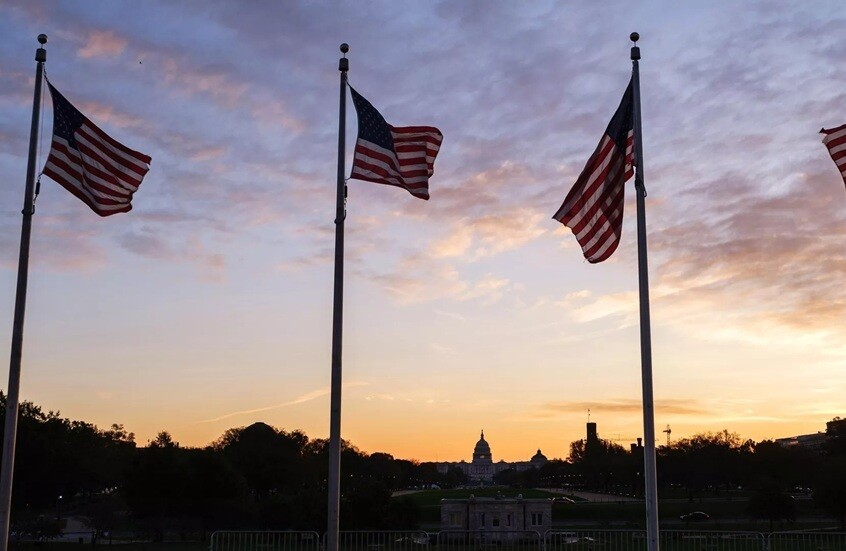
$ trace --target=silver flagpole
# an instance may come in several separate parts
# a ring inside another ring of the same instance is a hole
[[[639,73],[640,51],[636,44],[640,35],[636,32],[629,35],[634,44],[631,50],[634,108],[633,113],[636,172],[635,179],[637,206],[638,262],[639,271],[640,322],[642,379],[644,437],[644,461],[648,551],[659,551],[659,533],[655,447],[654,408],[652,377],[651,333],[650,321],[645,201],[646,192],[644,184]]]
[[[0,551],[6,551],[8,547],[16,438],[18,416],[24,321],[25,315],[32,216],[34,212],[34,192],[36,173],[36,160],[39,135],[40,107],[44,63],[46,62],[46,51],[42,46],[47,43],[47,35],[41,33],[37,39],[41,46],[37,49],[35,58],[37,62],[29,150],[26,179],[17,281],[9,375],[2,457],[2,473],[0,473]]]
[[[341,428],[342,353],[344,231],[346,190],[345,177],[345,108],[347,81],[348,60],[345,56],[350,47],[345,43],[340,45],[340,51],[345,55],[339,60],[340,82],[340,95],[337,186],[335,226],[336,224],[335,252],[333,328],[332,349],[329,454],[328,487],[328,509],[326,551],[338,551],[340,492]]]

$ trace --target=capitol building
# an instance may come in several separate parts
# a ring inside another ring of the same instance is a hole
[[[524,471],[541,467],[548,461],[539,448],[536,453],[529,461],[513,462],[507,462],[503,460],[494,463],[490,447],[484,436],[483,430],[479,440],[476,444],[472,456],[472,461],[468,462],[463,460],[458,462],[436,462],[438,473],[446,474],[452,469],[457,468],[464,472],[472,482],[491,482],[495,474],[510,469],[518,471]]]

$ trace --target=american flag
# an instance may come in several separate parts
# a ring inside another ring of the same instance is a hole
[[[619,244],[622,227],[624,200],[624,183],[633,176],[634,144],[633,119],[633,91],[631,81],[599,144],[561,206],[553,217],[571,229],[582,249],[585,257],[590,263],[602,262],[611,256]]]
[[[101,217],[131,210],[131,199],[149,169],[150,157],[126,147],[109,136],[89,120],[65,98],[48,82],[53,103],[54,121],[51,149],[43,172],[85,203]]]
[[[825,144],[843,179],[846,185],[846,124],[835,128],[827,130],[823,128],[820,133],[826,134],[821,141]]]
[[[358,117],[358,136],[355,148],[351,178],[400,187],[407,190],[414,196],[425,200],[429,200],[428,179],[433,175],[433,165],[443,139],[442,133],[436,128],[427,126],[394,127],[387,123],[380,113],[363,97],[350,87],[351,93]]]

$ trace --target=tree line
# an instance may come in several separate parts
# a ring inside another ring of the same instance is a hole
[[[218,440],[204,447],[182,447],[165,430],[146,446],[138,446],[133,435],[118,423],[105,430],[83,421],[71,420],[26,401],[20,407],[12,511],[13,530],[47,535],[61,525],[56,519],[73,515],[87,517],[96,533],[102,537],[122,531],[143,532],[156,539],[168,534],[190,537],[221,529],[285,529],[318,530],[326,524],[328,440],[312,439],[299,430],[288,431],[260,423],[227,430]],[[753,442],[727,432],[699,435],[658,448],[659,493],[672,490],[693,497],[748,488],[761,494],[761,514],[786,514],[773,505],[792,488],[812,488],[814,500],[843,523],[846,511],[846,423],[832,423],[825,448],[819,451],[784,447],[771,441]],[[418,527],[419,508],[409,499],[390,497],[395,490],[437,486],[445,489],[470,483],[459,468],[440,474],[435,463],[398,459],[386,453],[365,453],[347,441],[342,443],[341,517],[342,529],[405,529]],[[568,460],[550,460],[542,468],[519,472],[508,470],[495,475],[497,484],[525,487],[561,487],[637,495],[643,492],[642,451],[625,449],[608,440],[573,441]],[[5,424],[5,396],[0,392],[0,431]]]
[[[300,430],[286,431],[261,423],[227,430],[218,440],[202,448],[182,447],[164,430],[145,446],[137,445],[134,435],[117,423],[104,431],[90,423],[64,418],[57,412],[47,411],[28,401],[20,405],[12,506],[13,531],[30,535],[53,535],[61,525],[56,519],[71,515],[87,517],[96,533],[102,535],[123,531],[143,532],[156,539],[169,534],[192,536],[218,529],[297,529],[314,530],[326,525],[326,502],[328,459],[328,440],[310,439]],[[390,498],[395,489],[434,484],[455,485],[455,474],[439,474],[434,464],[398,459],[386,453],[365,453],[346,441],[342,442],[342,529],[384,529],[417,526],[419,513],[412,500]],[[0,432],[5,423],[5,396],[0,392]]]
[[[846,421],[837,417],[828,423],[824,441],[819,448],[783,445],[772,440],[754,442],[727,431],[700,434],[657,447],[656,456],[659,495],[687,498],[716,497],[740,493],[749,498],[748,514],[771,521],[795,520],[795,497],[812,498],[820,509],[839,521],[841,528],[846,530]],[[498,473],[495,479],[498,483],[522,487],[559,487],[642,497],[644,492],[643,449],[635,446],[628,450],[610,440],[596,439],[571,442],[568,461],[550,461],[540,469],[521,472],[511,470]]]

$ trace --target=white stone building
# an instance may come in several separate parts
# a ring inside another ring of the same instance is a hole
[[[543,534],[552,527],[552,501],[548,499],[500,498],[472,498],[466,499],[441,499],[441,529],[445,531],[482,531],[502,534],[502,539],[520,538],[520,532],[533,531]]]
[[[462,461],[456,462],[440,462],[436,463],[438,471],[443,474],[447,473],[450,469],[457,468],[463,471],[471,481],[483,483],[492,481],[495,474],[510,469],[518,471],[524,471],[540,467],[548,461],[539,448],[536,453],[529,461],[515,462],[501,461],[494,463],[490,447],[484,436],[483,430],[479,440],[475,445],[471,462]]]

